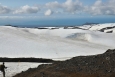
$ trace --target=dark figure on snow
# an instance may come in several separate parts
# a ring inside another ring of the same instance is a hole
[[[3,74],[3,77],[5,77],[5,68],[8,68],[6,67],[5,66],[4,61],[3,64],[0,65],[0,70]]]

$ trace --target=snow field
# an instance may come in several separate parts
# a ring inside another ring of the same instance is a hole
[[[6,77],[11,77],[17,74],[18,73],[23,72],[21,71],[26,71],[27,69],[32,68],[38,67],[38,65],[42,64],[40,63],[23,63],[19,62],[15,63],[11,62],[12,63],[8,62],[5,62],[5,67],[6,65],[7,69],[5,69],[6,75]],[[0,77],[3,77],[3,75],[1,71],[0,72]],[[2,64],[1,61],[0,64]]]

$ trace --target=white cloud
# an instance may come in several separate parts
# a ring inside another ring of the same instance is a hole
[[[106,2],[102,2],[102,0],[98,0],[91,6],[87,6],[85,9],[85,11],[93,15],[115,15],[115,10],[114,3],[115,5],[115,0],[109,0]]]
[[[101,0],[97,0],[94,2],[95,3],[90,6],[89,5],[87,6],[83,5],[81,1],[80,3],[80,0],[67,0],[63,3],[58,3],[57,1],[53,2],[46,3],[46,7],[50,9],[53,9],[53,11],[57,11],[61,9],[63,12],[64,13],[71,13],[72,14],[81,13],[85,12],[83,13],[88,13],[92,15],[115,15],[115,9],[114,4],[115,6],[115,0],[108,0],[105,2],[104,2]]]
[[[53,9],[57,8],[55,9],[60,8],[63,6],[61,4],[56,1],[52,2],[50,2],[45,4],[46,7],[49,8],[55,8]]]
[[[12,10],[6,6],[2,6],[0,3],[0,14],[5,14],[10,12]]]
[[[33,13],[37,13],[40,9],[39,8],[34,6],[32,7],[31,7],[27,5],[24,6],[14,11],[13,14],[23,14],[27,13],[25,14],[29,13],[29,14]]]
[[[44,14],[45,16],[49,16],[53,14],[53,13],[49,8]]]
[[[115,15],[115,10],[114,3],[115,5],[115,0],[108,0],[105,2],[104,2],[101,0],[95,0],[94,4],[85,6],[80,0],[66,0],[65,2],[61,3],[57,2],[59,1],[49,2],[45,4],[36,6],[32,6],[26,5],[19,8],[15,8],[14,6],[13,11],[10,7],[4,6],[0,4],[0,14],[10,13],[11,15],[11,13],[14,14],[22,14],[20,15],[25,14],[29,14],[38,13],[38,10],[39,12],[41,8],[41,12],[39,13],[44,13],[44,15],[48,16],[53,14],[54,13],[58,14],[67,13],[73,14],[80,13],[88,13],[92,15]],[[46,9],[50,9],[46,11],[45,11]]]
[[[64,11],[72,13],[72,14],[80,11],[83,10],[83,6],[81,2],[78,0],[72,1],[74,0],[67,0],[66,2],[62,4],[63,6]]]
[[[66,2],[62,3],[58,3],[57,1],[53,2],[46,3],[46,7],[52,9],[60,9],[64,11],[65,12],[74,13],[78,11],[80,11],[84,8],[83,7],[82,3],[78,0],[66,0]]]

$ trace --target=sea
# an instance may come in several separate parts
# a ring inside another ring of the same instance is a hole
[[[29,20],[21,22],[22,21],[15,23],[14,22],[16,21],[4,23],[1,24],[1,21],[0,24],[1,25],[5,25],[9,24],[13,26],[22,27],[27,27],[31,28],[34,27],[32,28],[37,27],[56,27],[71,26],[80,26],[86,23],[115,23],[115,18],[114,17],[112,18],[80,18],[66,19],[54,19],[42,20],[44,19],[40,20]]]

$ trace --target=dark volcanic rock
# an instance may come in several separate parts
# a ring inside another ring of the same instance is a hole
[[[47,29],[49,28],[44,28],[46,27],[40,28],[40,27],[37,29]]]
[[[113,33],[113,29],[112,31],[108,31],[105,33]]]
[[[0,57],[0,62],[33,62],[46,63],[50,63],[55,62],[53,60],[49,59],[37,58],[4,58]]]
[[[97,55],[89,56],[83,56],[75,57],[69,60],[57,62],[53,63],[54,64],[42,65],[38,66],[38,68],[30,69],[25,72],[19,74],[13,77],[115,77],[115,48],[114,50],[110,50],[110,49],[105,52],[105,53]]]
[[[104,32],[104,30],[111,29],[115,28],[115,26],[111,27],[106,27],[99,30],[99,31]],[[108,33],[112,33],[114,31],[110,30],[112,31],[105,32]]]

